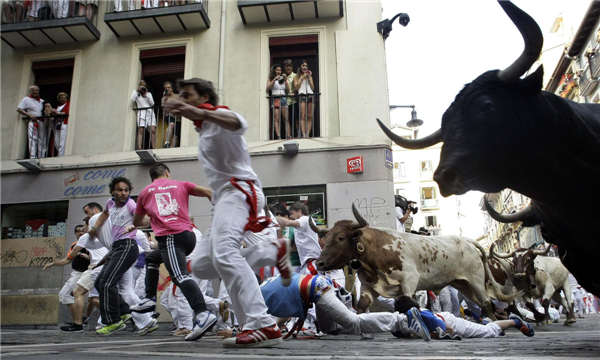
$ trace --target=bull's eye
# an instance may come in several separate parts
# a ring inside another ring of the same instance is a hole
[[[337,239],[339,242],[344,241],[344,237],[338,237],[338,239]]]
[[[493,102],[488,100],[489,101],[484,101],[479,108],[479,111],[484,114],[493,112],[495,108],[495,106]]]

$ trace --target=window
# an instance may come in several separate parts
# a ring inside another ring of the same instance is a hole
[[[57,97],[59,93],[66,93],[69,97],[71,93],[74,65],[74,58],[64,59],[33,62],[31,70],[34,75],[34,84],[39,87],[40,94],[40,98],[45,100],[45,104],[50,104],[51,108],[55,109],[61,105]],[[32,144],[27,146],[26,157],[49,157],[64,156],[64,152],[66,137],[66,126],[65,133],[61,134],[64,118],[59,118],[55,116],[46,116],[42,112],[42,118],[44,121],[39,122],[40,127],[37,128],[38,134],[32,138]],[[37,152],[31,156],[30,152]],[[61,129],[57,129],[60,125]]]
[[[306,61],[313,78],[314,89],[312,90],[315,95],[309,98],[298,96],[294,89],[290,89],[291,95],[285,100],[292,103],[286,108],[280,104],[283,98],[279,97],[271,91],[266,94],[269,100],[269,140],[278,139],[298,138],[303,136],[312,137],[320,137],[320,104],[319,87],[320,79],[318,45],[318,34],[310,35],[275,37],[269,37],[270,67],[277,64],[281,66],[284,72],[284,61],[288,59],[292,60],[293,73],[297,74],[302,61]],[[260,81],[267,81],[267,79],[260,79]]]
[[[396,189],[395,193],[396,195],[400,195],[404,197],[405,197],[405,189],[401,188],[400,189]]]
[[[147,149],[171,147],[179,147],[181,136],[181,117],[175,118],[164,112],[160,103],[165,93],[165,87],[170,85],[165,83],[170,81],[171,93],[176,96],[176,87],[177,79],[184,79],[186,50],[185,46],[174,47],[143,50],[140,51],[141,77],[146,83],[146,87],[154,102],[154,106],[148,107],[137,101],[133,106],[136,112],[137,126],[136,149]]]
[[[436,192],[436,188],[434,187],[425,187],[421,188],[421,207],[424,208],[433,208],[438,207],[438,202]]]
[[[430,160],[426,160],[424,161],[420,161],[420,175],[421,179],[432,179],[433,175],[433,170],[432,161]]]
[[[433,216],[426,216],[425,219],[425,224],[427,227],[432,226],[437,226],[437,219],[435,215]]]
[[[2,239],[16,239],[27,238],[66,236],[66,221],[68,214],[69,201],[57,201],[55,202],[11,204],[2,205]],[[81,223],[83,223],[84,214],[81,214]],[[57,223],[60,228],[57,228]]]
[[[405,163],[403,162],[394,162],[394,180],[406,180],[406,176]]]
[[[285,187],[267,188],[263,189],[267,205],[276,209],[287,208],[298,201],[303,202],[308,208],[309,212],[317,225],[327,225],[326,208],[326,185],[312,185],[314,186],[290,187]]]

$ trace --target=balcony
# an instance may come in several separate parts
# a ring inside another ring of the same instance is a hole
[[[44,3],[36,12],[27,8],[27,5],[21,5],[11,2],[11,6],[4,6],[2,13],[2,23],[0,27],[1,38],[7,44],[13,48],[30,47],[71,43],[97,40],[101,37],[97,27],[97,6],[89,5],[89,10],[82,6],[76,7],[74,2],[68,2],[64,8],[60,8],[53,2]],[[39,2],[33,2],[39,6]]]
[[[180,116],[175,117],[166,113],[162,106],[152,106],[154,107],[134,108],[136,115],[137,124],[135,124],[136,129],[135,144],[135,150],[141,150],[180,147],[181,133],[181,126],[182,124]]]
[[[588,96],[592,94],[596,88],[598,84],[599,80],[596,78],[592,77],[591,71],[590,69],[591,63],[588,63],[582,71],[580,85],[581,83],[580,92],[580,96]]]
[[[423,210],[430,209],[439,208],[439,203],[438,199],[421,199],[421,207]]]
[[[590,56],[589,59],[590,67],[592,75],[595,78],[600,78],[600,61],[598,51],[596,51],[593,56]]]
[[[167,1],[145,0],[146,7],[143,8],[141,0],[128,0],[126,1],[112,1],[107,4],[107,11],[104,16],[104,21],[115,35],[119,38],[129,36],[135,36],[193,30],[210,28],[210,21],[208,17],[208,1],[204,0],[186,1]],[[158,6],[159,4],[164,6],[158,7],[149,7],[154,4]]]
[[[269,104],[269,140],[277,140],[301,138],[313,138],[320,137],[320,127],[319,106],[320,92],[315,94],[305,95],[268,96]]]
[[[262,1],[238,0],[238,8],[244,25],[248,24],[278,22],[281,21],[286,22],[300,20],[330,18],[340,18],[344,16],[344,0],[315,0],[311,1],[301,0],[282,0]]]

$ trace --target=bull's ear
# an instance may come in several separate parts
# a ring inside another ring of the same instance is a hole
[[[362,230],[359,229],[359,230],[354,231],[352,235],[352,239],[353,241],[357,241],[362,235]]]
[[[524,79],[523,78],[523,83],[526,89],[530,92],[538,92],[542,89],[543,81],[543,73],[544,73],[542,64],[540,65],[535,72],[531,74]]]

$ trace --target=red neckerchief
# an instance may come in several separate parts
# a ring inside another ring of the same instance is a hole
[[[211,111],[215,111],[220,108],[226,109],[228,110],[230,109],[226,106],[214,106],[209,103],[204,103],[198,106],[197,107],[197,108]],[[200,129],[201,128],[204,121],[205,120],[193,120],[194,126]]]
[[[33,97],[30,93],[29,97],[37,100],[38,102],[42,100],[41,99],[38,95],[38,97]]]

